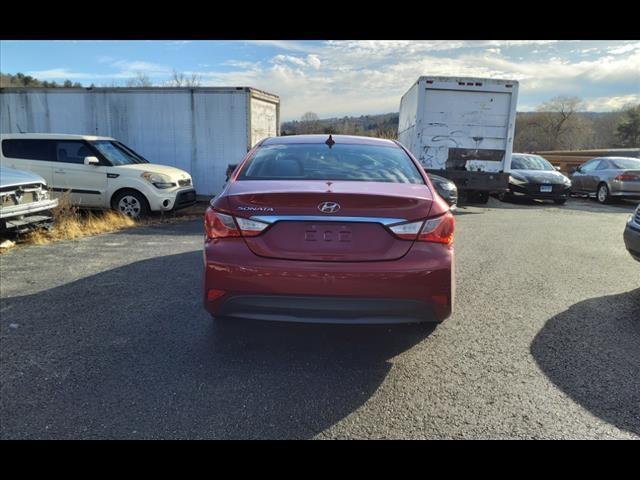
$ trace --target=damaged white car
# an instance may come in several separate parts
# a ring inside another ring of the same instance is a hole
[[[37,226],[51,226],[52,218],[50,211],[58,205],[58,200],[50,198],[45,180],[40,176],[34,173],[0,166],[0,233],[10,232],[21,233]]]

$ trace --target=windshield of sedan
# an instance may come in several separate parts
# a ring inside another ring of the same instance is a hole
[[[515,170],[554,170],[554,168],[547,160],[542,157],[535,155],[513,155],[512,157],[511,168]]]
[[[330,147],[324,144],[288,144],[286,145],[268,145],[259,148],[254,156],[240,173],[237,180],[337,180],[424,184],[424,180],[412,160],[402,149],[395,146],[341,144]]]
[[[623,169],[640,169],[640,159],[610,159],[611,164],[613,164],[614,168]]]
[[[119,142],[106,140],[92,141],[91,143],[103,156],[115,166],[118,166],[132,164],[149,163],[147,160],[129,148]]]

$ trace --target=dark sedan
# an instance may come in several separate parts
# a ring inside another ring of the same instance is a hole
[[[633,215],[630,216],[625,229],[623,238],[627,249],[634,259],[640,262],[640,205],[638,205]]]
[[[453,211],[457,208],[458,193],[457,188],[454,182],[444,177],[439,176],[434,174],[428,173],[428,176],[435,188],[437,192],[450,206]]]
[[[502,201],[515,198],[519,198],[553,200],[557,204],[563,205],[569,197],[571,189],[571,181],[540,155],[514,153],[512,157],[508,191],[500,193],[497,197]]]

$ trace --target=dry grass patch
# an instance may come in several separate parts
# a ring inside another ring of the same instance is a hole
[[[50,230],[40,229],[29,232],[22,237],[19,243],[41,245],[60,240],[70,240],[82,237],[115,231],[136,226],[136,221],[118,212],[109,210],[95,212],[91,211],[81,212],[78,207],[71,204],[68,194],[64,193],[59,199],[59,206],[52,210],[54,223]]]
[[[64,193],[59,199],[58,207],[52,210],[53,220],[53,226],[50,230],[44,229],[37,229],[14,238],[15,242],[8,243],[6,248],[0,247],[0,254],[17,245],[42,245],[61,240],[71,240],[83,237],[116,231],[138,226],[175,223],[186,220],[201,219],[208,205],[204,203],[200,203],[185,209],[164,214],[154,215],[144,219],[134,220],[116,211],[111,210],[101,211],[81,210],[70,202],[69,193]]]

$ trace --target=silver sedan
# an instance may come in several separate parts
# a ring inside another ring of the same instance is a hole
[[[600,203],[608,203],[614,198],[633,198],[640,199],[640,159],[627,157],[599,157],[590,160],[575,169],[571,175],[572,187],[572,193],[585,194],[596,197]]]

